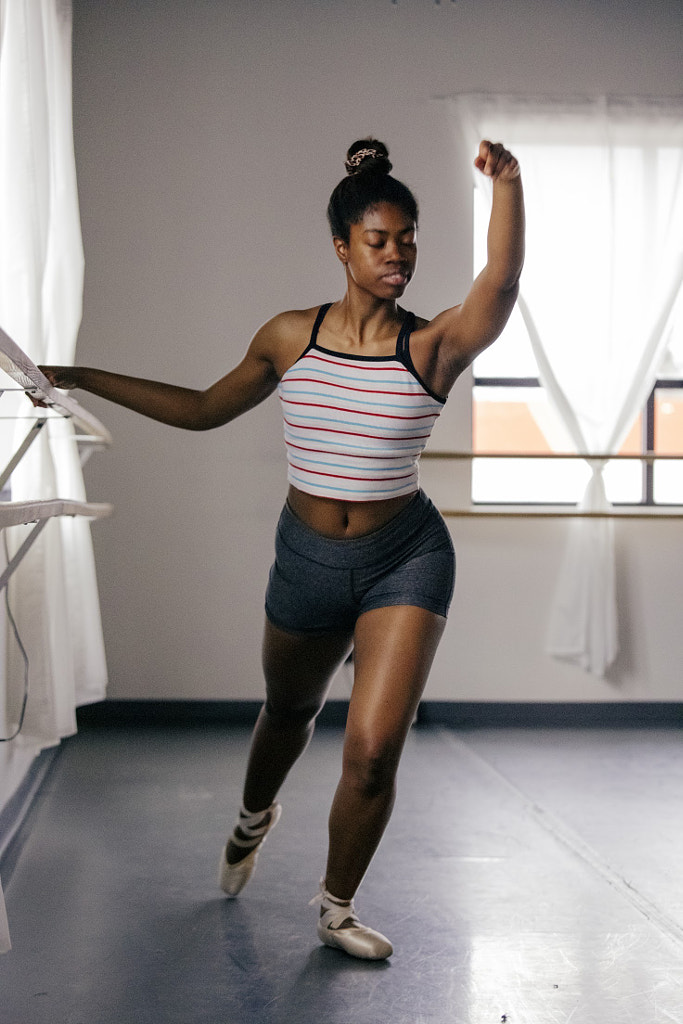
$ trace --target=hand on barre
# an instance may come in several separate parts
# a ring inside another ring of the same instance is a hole
[[[78,369],[74,367],[50,366],[39,365],[38,368],[47,379],[51,386],[64,390],[71,390],[79,386],[77,378],[78,374]],[[49,408],[51,404],[27,390],[27,396],[35,407],[44,408]]]

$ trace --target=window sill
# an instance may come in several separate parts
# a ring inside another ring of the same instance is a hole
[[[600,519],[655,519],[678,520],[683,519],[683,506],[650,507],[638,506],[620,506],[614,509],[603,511],[585,511],[573,506],[564,507],[531,505],[527,506],[515,505],[480,505],[467,508],[455,509],[440,508],[441,514],[447,518],[545,518]]]

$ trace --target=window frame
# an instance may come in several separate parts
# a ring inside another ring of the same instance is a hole
[[[642,436],[641,454],[655,451],[656,440],[655,413],[656,392],[662,390],[679,390],[683,395],[683,378],[657,378],[642,410]],[[654,460],[642,459],[642,477],[641,500],[637,502],[614,502],[615,507],[634,508],[678,508],[682,503],[656,501],[654,495]],[[475,391],[476,387],[522,388],[543,387],[539,377],[518,377],[478,376],[473,374],[472,382],[473,412]],[[502,499],[484,501],[471,499],[472,505],[476,507],[504,506],[508,505],[542,507],[577,507],[580,502],[552,501],[513,501]],[[473,460],[478,457],[477,453],[473,450]],[[520,453],[519,457],[523,458],[525,453]],[[552,459],[552,453],[546,457]]]

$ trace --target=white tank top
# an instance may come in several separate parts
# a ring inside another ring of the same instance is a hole
[[[282,376],[278,389],[283,413],[289,482],[304,492],[337,500],[354,501],[381,500],[414,492],[419,486],[418,461],[445,402],[425,385],[415,370],[409,352],[409,338],[416,322],[413,313],[407,314],[398,336],[395,354],[388,357],[352,356],[317,346],[318,329],[332,303],[321,306],[306,351]]]

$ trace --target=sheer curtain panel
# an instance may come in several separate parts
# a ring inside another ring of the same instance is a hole
[[[0,324],[36,363],[72,364],[82,308],[83,262],[72,133],[71,90],[71,4],[65,0],[2,0],[0,7]],[[93,554],[88,522],[79,518],[52,520],[11,579],[10,600],[16,623],[30,662],[29,697],[24,728],[13,744],[39,750],[76,731],[75,707],[104,697],[106,672]],[[11,477],[12,500],[59,498],[85,499],[80,462],[70,422],[54,417]],[[21,702],[24,668],[16,643],[8,641],[6,714],[9,733]],[[23,527],[10,531],[10,555],[21,541]],[[23,395],[14,406],[19,415],[32,409]],[[26,434],[26,422],[17,423],[18,437]]]
[[[649,393],[672,340],[672,314],[683,283],[683,101],[646,101],[605,97],[558,100],[476,94],[454,97],[450,102],[458,138],[466,137],[468,154],[482,137],[506,143],[520,159],[527,203],[527,258],[522,278],[519,304],[538,366],[540,379],[580,454],[616,452]],[[611,520],[574,520],[549,621],[548,651],[602,677],[618,652],[613,526]],[[593,474],[579,507],[591,511],[609,510],[603,480],[604,460],[588,460]],[[474,180],[485,190],[490,184],[479,176]]]

